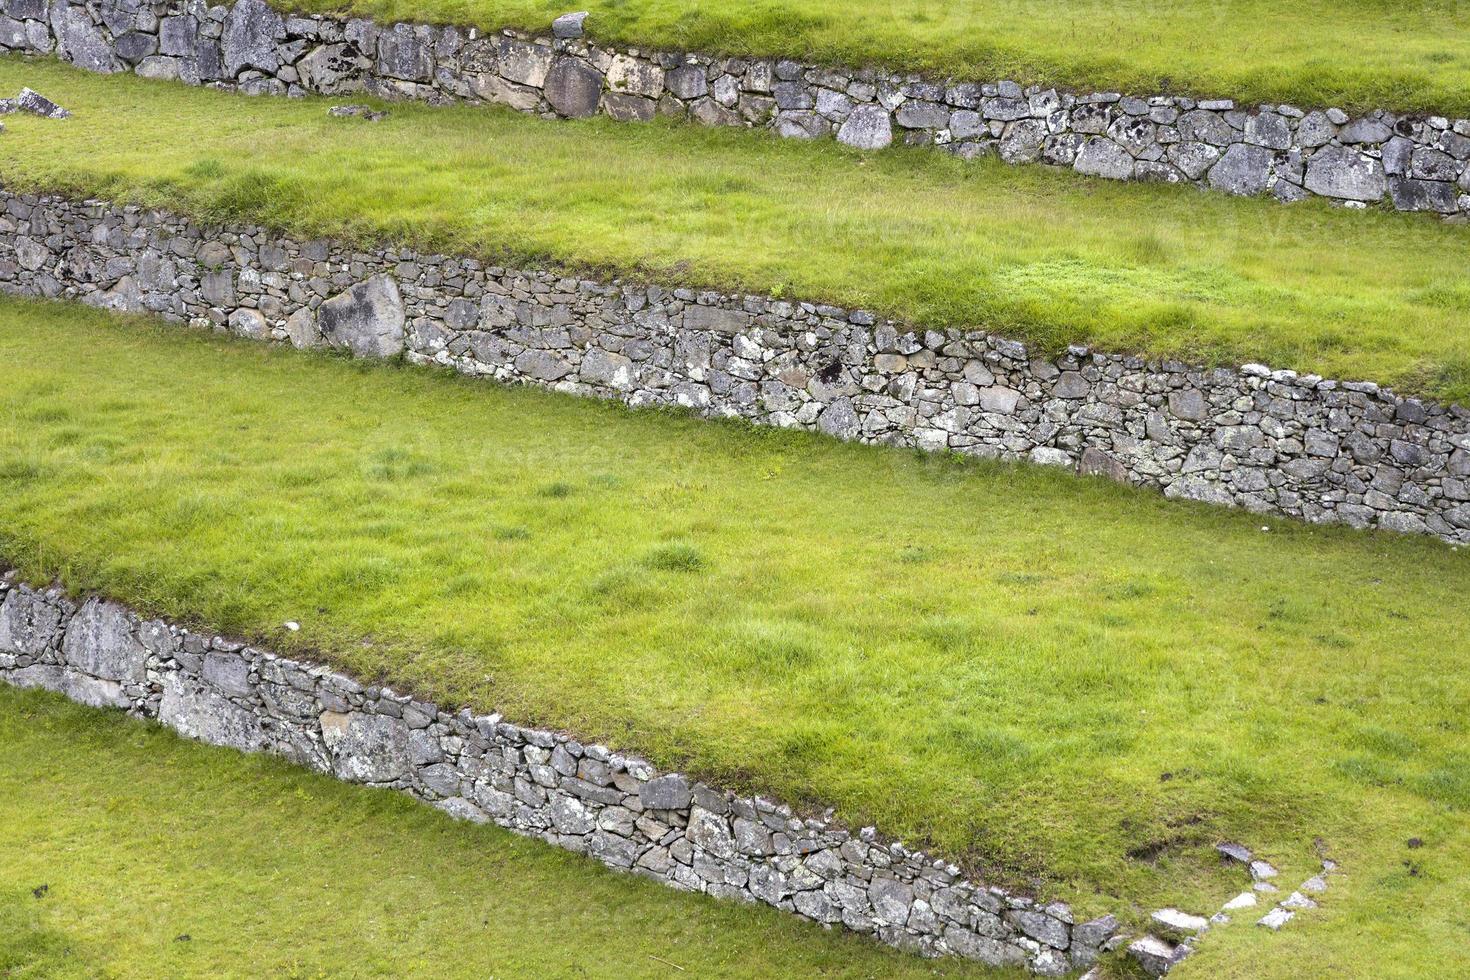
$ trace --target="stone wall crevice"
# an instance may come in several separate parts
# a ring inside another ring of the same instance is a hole
[[[299,347],[328,343],[361,356],[397,356],[493,379],[646,405],[672,406],[859,441],[1061,466],[1195,500],[1316,522],[1429,534],[1450,542],[1470,542],[1470,409],[1398,396],[1370,382],[1341,382],[1255,365],[1215,368],[1072,347],[1058,356],[1042,356],[1016,341],[977,330],[925,330],[837,306],[626,282],[579,279],[554,271],[501,268],[471,258],[426,254],[402,247],[365,248],[324,240],[303,242],[253,226],[207,227],[168,212],[0,190],[0,289],[12,294],[66,299]]]
[[[1336,108],[1238,104],[1227,98],[1069,91],[1002,80],[942,79],[877,70],[600,45],[581,37],[581,21],[564,19],[546,36],[442,26],[285,14],[258,0],[214,6],[195,0],[0,0],[0,50],[50,55],[95,72],[123,72],[262,95],[367,94],[393,99],[496,103],[549,117],[578,118],[601,114],[620,121],[646,121],[663,114],[704,124],[761,128],[789,138],[831,137],[860,149],[877,150],[893,144],[929,145],[964,158],[993,154],[1009,164],[1042,163],[1101,178],[1192,184],[1236,195],[1268,195],[1287,203],[1318,196],[1356,208],[1374,204],[1464,219],[1470,212],[1470,120],[1379,109],[1354,118]]]
[[[187,737],[237,750],[270,752],[345,781],[401,790],[461,819],[502,826],[681,890],[770,905],[803,918],[873,936],[881,942],[927,956],[953,955],[1053,976],[1087,968],[1123,940],[1113,915],[1078,923],[1065,902],[1042,903],[967,879],[955,865],[881,838],[872,827],[853,832],[830,820],[802,818],[776,802],[737,795],[675,773],[659,773],[650,762],[557,732],[517,725],[497,715],[455,711],[249,645],[140,616],[123,605],[95,597],[76,602],[58,589],[34,589],[10,575],[0,577],[0,679],[22,688],[47,688],[94,707],[115,708],[168,725]]]

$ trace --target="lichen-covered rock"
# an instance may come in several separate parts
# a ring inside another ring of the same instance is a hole
[[[560,115],[571,118],[587,117],[596,114],[600,102],[604,78],[601,73],[581,59],[568,56],[563,56],[556,59],[547,73],[544,85],[545,96],[552,106]]]
[[[24,111],[47,119],[66,119],[72,115],[69,111],[52,100],[25,86],[14,101],[15,110]]]
[[[66,628],[62,649],[68,662],[76,668],[96,677],[117,681],[142,681],[145,676],[146,651],[136,635],[137,620],[121,605],[92,598],[85,602]]]
[[[56,8],[55,24],[57,53],[65,60],[81,68],[100,73],[112,73],[122,69],[111,42],[93,21],[85,5],[60,2]]]
[[[552,22],[553,37],[564,39],[572,39],[582,37],[584,30],[584,23],[589,14],[585,10],[561,15]]]
[[[1392,177],[1387,180],[1392,203],[1396,209],[1406,211],[1422,211],[1452,214],[1459,209],[1459,193],[1454,184],[1441,181],[1399,177]]]
[[[434,71],[434,60],[431,47],[433,43],[432,31],[427,26],[398,23],[378,36],[377,66],[379,73],[393,79],[417,82],[426,82],[432,79]]]
[[[1336,146],[1328,146],[1320,149],[1308,160],[1305,183],[1306,188],[1320,195],[1339,199],[1372,202],[1382,199],[1386,190],[1385,176],[1381,162],[1353,149]]]
[[[33,657],[39,655],[53,643],[59,633],[61,614],[59,609],[31,589],[11,589],[0,604],[0,652]]]
[[[677,774],[669,774],[651,779],[641,784],[639,788],[639,795],[642,806],[655,810],[673,810],[686,808],[692,799],[692,791],[688,781],[684,776]]]
[[[1102,137],[1092,137],[1085,141],[1077,153],[1073,168],[1079,173],[1113,179],[1126,179],[1132,175],[1134,164],[1132,155],[1124,148],[1112,140]]]
[[[1131,942],[1127,949],[1128,953],[1145,973],[1154,977],[1163,976],[1171,967],[1184,958],[1188,951],[1186,947],[1177,947],[1156,937],[1147,935]]]
[[[1252,196],[1264,192],[1268,186],[1274,154],[1264,147],[1235,143],[1230,146],[1208,173],[1208,179],[1211,186],[1227,193],[1245,196]]]
[[[321,304],[317,311],[317,322],[322,336],[331,345],[346,348],[358,357],[391,357],[402,353],[405,334],[405,319],[403,302],[395,279],[387,275],[375,275]]]
[[[159,720],[187,737],[244,751],[260,751],[268,741],[259,721],[254,714],[201,684],[188,680],[175,672],[165,676],[159,710]]]
[[[322,714],[320,720],[324,741],[331,755],[333,771],[339,778],[354,782],[385,783],[404,777],[410,770],[407,725],[399,718],[361,712],[342,713],[329,711]]]
[[[281,16],[263,0],[237,0],[225,18],[222,37],[223,71],[226,78],[233,79],[245,71],[251,69],[270,75],[277,71],[281,63],[280,52],[277,42],[284,38],[284,22]]]
[[[120,682],[91,676],[77,671],[65,671],[62,676],[61,692],[74,701],[92,707],[126,709],[131,707],[132,702]]]
[[[891,116],[887,109],[877,105],[856,107],[837,130],[836,139],[841,142],[859,149],[874,150],[885,148],[892,143],[893,137]]]

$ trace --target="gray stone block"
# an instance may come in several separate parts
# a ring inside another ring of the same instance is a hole
[[[347,349],[357,356],[370,357],[392,357],[401,353],[404,345],[405,329],[404,306],[394,277],[380,274],[373,276],[321,304],[317,312],[317,321],[323,338],[331,345]]]

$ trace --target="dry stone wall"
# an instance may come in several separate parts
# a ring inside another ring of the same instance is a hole
[[[1237,104],[1229,99],[1066,91],[1002,81],[954,80],[772,60],[602,47],[583,38],[580,17],[560,17],[549,36],[479,33],[473,29],[282,14],[258,0],[211,6],[199,0],[0,0],[0,50],[56,55],[83,68],[277,95],[368,93],[388,98],[499,103],[546,116],[583,117],[601,113],[621,121],[646,121],[661,113],[707,124],[764,128],[795,139],[831,136],[862,149],[880,149],[893,143],[934,145],[964,158],[993,153],[1009,163],[1042,162],[1099,177],[1194,184],[1240,195],[1269,194],[1287,203],[1316,195],[1357,207],[1382,201],[1395,208],[1464,217],[1470,210],[1470,120],[1379,111],[1353,118],[1335,108]]]
[[[954,955],[1054,976],[1089,967],[1117,940],[1114,916],[1078,923],[1065,903],[1042,903],[968,881],[955,866],[880,838],[872,827],[853,833],[827,819],[804,819],[761,797],[739,797],[675,773],[659,773],[649,762],[555,732],[519,726],[498,716],[453,711],[247,645],[141,617],[120,605],[93,597],[78,604],[57,590],[37,591],[6,576],[0,583],[0,678],[22,688],[49,688],[87,705],[122,709],[170,726],[188,737],[240,750],[271,752],[345,781],[403,790],[460,819],[499,825],[678,888],[722,898],[765,903],[823,924],[841,926],[925,956]]]
[[[928,331],[833,306],[612,281],[600,282],[397,248],[361,250],[329,241],[298,242],[256,227],[207,228],[169,213],[0,191],[0,288],[14,294],[73,299],[117,310],[155,313],[171,321],[302,347],[328,343],[361,356],[397,356],[508,382],[532,383],[561,391],[820,431],[839,438],[1063,466],[1191,499],[1318,522],[1431,534],[1452,542],[1470,542],[1470,410],[1396,396],[1370,382],[1339,382],[1258,365],[1215,369],[1073,347],[1056,357],[1041,357],[1019,342],[977,331]]]

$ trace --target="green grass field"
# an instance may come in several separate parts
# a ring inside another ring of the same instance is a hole
[[[1465,261],[1466,229],[1407,214],[1348,212],[1317,203],[1288,207],[1170,187],[1124,185],[1031,167],[962,163],[925,150],[864,156],[833,143],[806,145],[753,133],[686,126],[545,122],[504,111],[399,105],[381,124],[327,118],[324,100],[253,99],[128,77],[101,77],[50,63],[0,59],[0,91],[35,86],[77,112],[64,122],[13,115],[0,146],[0,177],[8,186],[58,189],[171,207],[209,218],[258,220],[304,234],[402,242],[511,260],[549,261],[596,273],[635,273],[685,285],[725,287],[864,306],[929,326],[979,326],[1056,349],[1074,342],[1226,363],[1260,361],[1346,379],[1365,378],[1451,399],[1470,400],[1470,266]]]
[[[683,894],[492,827],[464,825],[397,794],[352,787],[264,758],[189,743],[160,728],[0,684],[0,975],[7,978],[306,977],[677,977],[681,976],[952,977],[993,975],[962,962],[928,963],[854,936],[824,931],[772,909],[743,907]]]
[[[629,43],[741,54],[796,56],[820,62],[933,70],[975,79],[1008,78],[1145,94],[1167,91],[1233,97],[1246,101],[1291,101],[1307,104],[1470,113],[1470,10],[1451,0],[1392,3],[1387,0],[1292,0],[1283,4],[1256,0],[1176,0],[1164,4],[1125,0],[771,0],[740,4],[707,0],[594,0],[579,7],[592,11],[586,26],[595,37]],[[378,18],[546,29],[552,18],[576,6],[555,0],[294,0],[285,6],[316,11],[348,11]]]
[[[1470,770],[1466,762],[1467,554],[1430,540],[1277,523],[1030,467],[957,461],[467,381],[449,373],[349,361],[124,321],[75,306],[0,302],[0,555],[32,581],[60,579],[155,611],[254,637],[435,698],[571,730],[732,785],[837,810],[851,824],[872,823],[1094,913],[1178,904],[1208,912],[1241,886],[1209,850],[1218,839],[1242,839],[1300,881],[1325,849],[1348,870],[1323,907],[1275,937],[1245,926],[1217,933],[1190,967],[1197,976],[1447,975],[1467,969]]]

